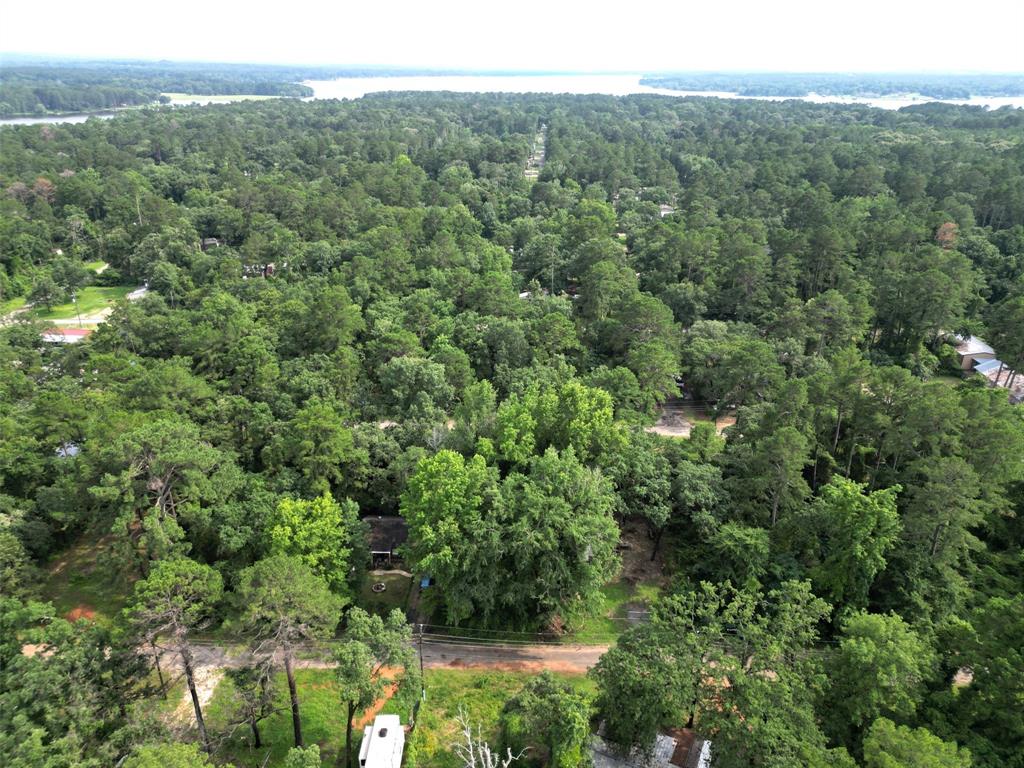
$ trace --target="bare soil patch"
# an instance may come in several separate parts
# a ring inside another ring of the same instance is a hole
[[[212,698],[218,684],[224,676],[224,669],[216,667],[201,667],[195,670],[195,685],[201,708],[205,708]],[[186,686],[184,690],[182,699],[175,709],[173,717],[175,721],[183,724],[187,723],[190,728],[195,727],[194,710],[190,692]]]
[[[619,551],[622,562],[622,579],[634,584],[640,582],[664,584],[664,552],[666,547],[662,546],[661,551],[652,560],[651,556],[655,543],[649,535],[646,525],[636,520],[627,520],[622,525],[620,539]]]
[[[470,671],[474,670],[537,674],[548,671],[558,674],[573,675],[583,674],[578,665],[548,660],[542,661],[513,661],[509,662],[487,663],[468,662],[461,658],[455,658],[444,664],[431,663],[431,668],[444,668]]]
[[[81,604],[66,613],[65,617],[68,621],[75,622],[83,619],[92,621],[95,620],[96,612],[93,608],[85,604]]]

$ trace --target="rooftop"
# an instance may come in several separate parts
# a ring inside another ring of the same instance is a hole
[[[372,724],[365,727],[359,755],[359,765],[364,768],[401,768],[405,734],[398,715],[387,714],[376,716]]]
[[[957,352],[962,355],[985,354],[994,354],[994,349],[981,339],[975,336],[971,336],[964,339],[958,336],[959,342],[956,347]]]
[[[82,340],[92,333],[91,329],[73,328],[50,328],[42,333],[42,337],[43,341],[54,343],[76,343]]]
[[[598,735],[592,736],[591,747],[593,768],[710,768],[710,742],[698,737],[689,729],[674,729],[667,733],[658,733],[651,755],[636,752],[624,756]]]
[[[1000,360],[994,358],[975,364],[973,369],[979,373],[986,374],[991,371],[997,370],[1004,365]]]
[[[372,516],[363,519],[369,526],[368,542],[371,553],[392,553],[398,547],[405,543],[408,537],[408,524],[401,516]]]

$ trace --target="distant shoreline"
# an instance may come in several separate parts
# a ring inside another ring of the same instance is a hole
[[[300,84],[311,89],[314,95],[301,98],[311,100],[360,98],[373,93],[407,91],[450,91],[468,93],[564,93],[621,96],[642,94],[670,96],[772,101],[797,100],[821,104],[862,105],[889,110],[932,103],[958,104],[998,108],[1005,106],[1024,109],[1024,88],[1006,88],[1004,94],[990,87],[990,94],[940,98],[920,92],[852,90],[848,93],[811,91],[762,94],[712,88],[713,82],[701,87],[684,89],[678,83],[666,84],[661,78],[637,73],[605,74],[482,74],[425,74],[403,75],[394,70],[373,75],[361,74],[345,77],[303,80]],[[179,107],[250,100],[300,97],[248,94],[195,94],[162,92],[167,101],[89,111],[30,113],[0,117],[0,125],[71,124],[82,123],[92,117],[107,119],[125,112],[168,106]]]

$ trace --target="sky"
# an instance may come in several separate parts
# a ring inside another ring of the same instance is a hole
[[[5,2],[0,13],[0,52],[77,57],[475,69],[648,72],[653,71],[1024,72],[1024,2],[1017,0],[670,0],[517,0],[508,3],[483,0],[276,0],[173,0],[164,4],[132,0],[46,0],[42,2]]]

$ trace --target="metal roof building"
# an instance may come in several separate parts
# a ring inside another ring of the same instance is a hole
[[[974,367],[975,371],[984,375],[994,371],[998,371],[1004,364],[998,359],[994,358],[977,363]]]

